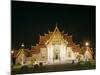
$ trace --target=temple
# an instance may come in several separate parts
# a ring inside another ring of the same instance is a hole
[[[21,65],[30,63],[34,63],[35,65],[35,63],[39,64],[37,63],[50,64],[58,64],[73,63],[78,63],[80,61],[84,61],[82,62],[92,60],[92,53],[90,48],[88,47],[86,47],[84,52],[83,53],[82,49],[79,44],[75,44],[72,39],[72,36],[68,36],[70,35],[63,33],[65,32],[61,32],[57,26],[56,26],[53,32],[50,32],[49,30],[48,34],[44,34],[44,36],[40,36],[39,41],[38,45],[37,43],[36,46],[32,46],[31,50],[30,50],[32,55],[29,57],[26,56],[25,52],[27,53],[28,51],[27,49],[26,51],[22,48],[17,54],[16,63],[20,63]]]

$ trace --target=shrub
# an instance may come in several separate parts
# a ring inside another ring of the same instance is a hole
[[[39,66],[42,67],[43,65],[42,61],[41,63],[40,61]]]
[[[28,73],[30,69],[29,68],[28,66],[22,66],[20,70],[20,73]]]
[[[34,69],[38,69],[39,67],[38,63],[37,65],[36,63],[34,66]]]

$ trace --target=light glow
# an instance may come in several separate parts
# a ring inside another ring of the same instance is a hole
[[[84,44],[87,46],[89,46],[89,43],[87,42]]]
[[[15,51],[11,51],[12,55],[14,52]]]
[[[24,43],[23,42],[21,46],[24,47]]]

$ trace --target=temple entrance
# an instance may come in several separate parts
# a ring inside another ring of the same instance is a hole
[[[53,52],[54,50],[53,55],[53,62],[56,63],[60,62],[60,45],[54,45],[53,48]]]
[[[48,63],[51,64],[61,64],[65,62],[66,60],[66,51],[67,41],[63,39],[65,38],[62,37],[62,35],[58,28],[56,27],[49,40],[46,42],[48,51]]]

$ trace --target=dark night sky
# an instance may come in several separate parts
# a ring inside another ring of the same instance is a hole
[[[12,48],[19,48],[21,44],[21,43],[25,43],[26,48],[30,48],[32,44],[33,45],[37,44],[39,39],[39,34],[42,35],[48,32],[48,30],[53,31],[56,25],[55,26],[56,22],[58,24],[58,28],[62,31],[64,30],[65,33],[69,33],[68,34],[73,36],[73,41],[77,43],[81,43],[81,44],[88,40],[91,44],[91,46],[95,47],[95,14],[95,6],[85,6],[77,5],[55,4],[38,3],[32,2],[26,2],[12,1],[12,14],[12,31],[11,29],[12,37]]]

